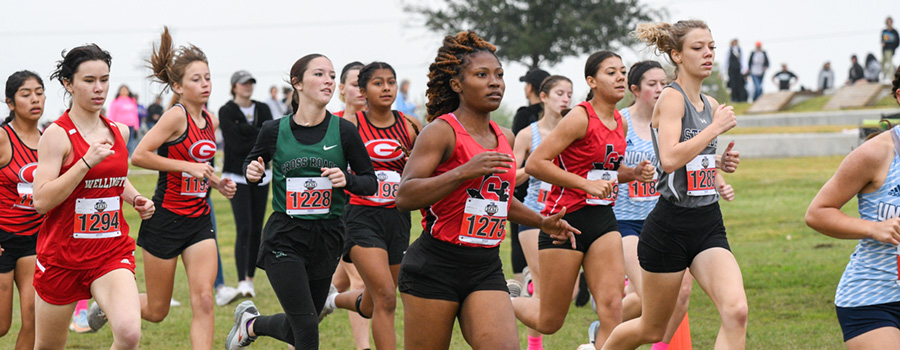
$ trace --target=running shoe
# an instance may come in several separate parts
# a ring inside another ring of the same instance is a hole
[[[233,350],[245,347],[251,344],[256,338],[249,336],[248,327],[248,322],[260,316],[252,301],[247,300],[240,303],[236,308],[234,312],[234,323],[226,338],[226,350]]]
[[[336,306],[334,306],[334,299],[339,293],[336,287],[332,284],[331,284],[325,304],[322,309],[318,317],[318,322],[321,323],[324,318],[328,315],[334,312]]]
[[[509,291],[510,297],[513,298],[522,296],[522,292],[524,288],[521,282],[518,281],[514,279],[509,279],[505,282],[507,282],[507,287]]]
[[[235,288],[228,286],[223,285],[217,289],[215,299],[217,306],[224,306],[236,300],[240,295],[239,291]]]
[[[530,268],[527,266],[522,269],[524,286],[522,296],[526,297],[530,297],[533,293],[533,282],[531,273]]]
[[[175,307],[183,305],[178,301],[174,299],[174,297],[170,299],[170,307]]]
[[[600,320],[595,320],[597,321],[594,321],[590,324],[588,332],[589,340],[591,344],[595,344],[596,337],[599,330],[600,324]]]
[[[583,270],[580,274],[580,277],[578,285],[578,291],[576,295],[575,304],[576,307],[582,307],[586,305],[589,301],[590,297],[590,293],[587,284],[585,276]]]
[[[88,323],[87,319],[88,309],[82,309],[73,314],[72,321],[69,326],[69,330],[78,333],[85,333],[92,332],[92,330]]]
[[[237,291],[241,295],[252,298],[255,297],[255,290],[253,282],[250,280],[243,280],[238,283]]]
[[[594,344],[582,344],[575,350],[594,350],[596,349]]]
[[[86,316],[88,324],[91,330],[96,331],[103,327],[107,322],[107,318],[105,314],[100,308],[96,301],[91,304],[91,305]]]

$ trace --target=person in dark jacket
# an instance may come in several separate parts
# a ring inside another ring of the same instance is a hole
[[[228,304],[240,295],[255,297],[253,282],[268,194],[268,176],[256,184],[248,184],[243,174],[243,162],[256,142],[262,123],[274,119],[268,104],[250,99],[256,81],[248,71],[241,70],[234,73],[231,78],[233,100],[229,101],[219,109],[220,127],[224,140],[224,156],[223,177],[231,178],[237,185],[237,190],[231,201],[236,230],[235,257],[239,281],[236,293],[218,293],[216,302],[220,305]]]
[[[862,66],[858,62],[857,56],[852,54],[851,59],[852,64],[850,70],[847,84],[852,85],[859,81],[864,79],[864,70]]]

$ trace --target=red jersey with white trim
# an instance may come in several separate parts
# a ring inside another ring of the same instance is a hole
[[[60,204],[48,212],[37,239],[37,258],[42,266],[52,265],[75,270],[93,269],[105,265],[109,256],[120,256],[134,252],[136,242],[128,235],[129,227],[122,214],[121,208],[124,201],[121,196],[124,190],[128,169],[128,152],[123,138],[116,124],[100,115],[102,122],[106,124],[114,136],[113,153],[91,168],[80,181],[70,195]],[[59,174],[64,174],[72,167],[83,166],[81,159],[85,154],[89,146],[77,129],[66,111],[55,123],[64,130],[72,145],[70,154],[61,167]]]
[[[584,137],[573,142],[554,159],[553,163],[566,171],[589,179],[589,173],[602,173],[604,177],[596,178],[617,182],[617,176],[611,175],[608,179],[606,175],[615,174],[624,159],[626,148],[622,118],[618,111],[614,110],[614,118],[616,122],[616,128],[611,130],[604,125],[589,102],[585,101],[577,105],[587,110],[589,124]],[[567,213],[571,213],[586,205],[608,205],[613,206],[619,186],[614,186],[613,193],[604,199],[587,195],[583,190],[574,188],[563,188],[554,184],[547,198],[542,214],[546,216],[558,213],[563,207],[567,207]],[[609,203],[600,204],[602,200]]]
[[[37,151],[26,146],[19,137],[11,125],[7,124],[3,126],[8,136],[11,148],[11,158],[8,164],[0,168],[0,232],[0,237],[5,234],[11,234],[27,236],[36,234],[44,219],[44,215],[38,214],[35,210],[32,196],[33,192],[32,185],[34,178],[34,171],[37,166]]]
[[[190,217],[197,217],[209,214],[210,210],[206,197],[209,186],[209,180],[205,178],[195,178],[188,173],[179,171],[171,172],[159,171],[159,178],[153,200],[156,206],[160,206],[178,215]],[[214,128],[209,114],[204,111],[202,113],[206,126],[202,129],[197,126],[185,109],[187,127],[184,133],[178,139],[162,144],[157,151],[158,155],[171,159],[197,163],[209,163],[213,158],[217,149]]]
[[[394,124],[386,128],[379,128],[369,123],[366,116],[366,112],[360,111],[357,115],[357,124],[360,135],[365,145],[373,165],[378,181],[378,189],[373,196],[359,196],[351,193],[350,204],[391,208],[396,207],[395,202],[396,193],[399,186],[400,178],[408,158],[402,149],[410,150],[412,146],[407,127],[406,119],[400,111],[392,111],[395,118]]]
[[[509,171],[505,173],[487,175],[465,181],[449,194],[429,207],[422,209],[423,217],[422,221],[425,232],[442,241],[463,246],[489,248],[498,246],[505,237],[505,229],[506,219],[515,184],[515,171]],[[479,153],[494,151],[508,154],[514,158],[513,151],[505,135],[498,125],[491,120],[490,125],[497,138],[498,147],[491,149],[485,149],[475,141],[452,113],[437,117],[448,123],[454,130],[456,139],[453,154],[444,162],[439,164],[432,176],[437,176],[464,164]],[[515,170],[515,160],[511,165]]]

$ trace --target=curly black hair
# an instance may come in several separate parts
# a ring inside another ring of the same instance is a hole
[[[466,64],[466,58],[474,53],[487,52],[494,54],[496,47],[481,38],[471,31],[459,32],[456,36],[446,36],[435,60],[429,67],[428,81],[426,95],[428,100],[426,104],[427,110],[427,120],[430,122],[437,117],[451,112],[458,108],[459,102],[459,95],[450,88],[450,80],[460,74],[460,68]]]

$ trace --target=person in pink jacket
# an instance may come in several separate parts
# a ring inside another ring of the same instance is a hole
[[[130,131],[130,137],[127,146],[128,151],[130,155],[137,144],[136,131],[139,127],[139,120],[137,103],[130,90],[126,85],[122,85],[119,89],[117,96],[110,104],[106,117],[112,121],[127,125]]]

